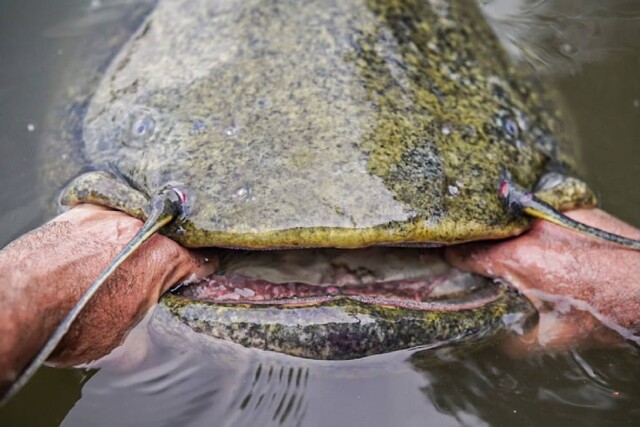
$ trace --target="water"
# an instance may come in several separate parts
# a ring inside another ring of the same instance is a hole
[[[45,369],[39,373],[18,398],[0,410],[0,426],[166,425],[362,425],[373,426],[398,425],[480,426],[487,425],[636,425],[640,424],[640,356],[632,346],[616,349],[583,349],[554,354],[533,354],[515,360],[491,346],[472,353],[464,349],[438,352],[402,352],[362,361],[338,363],[310,362],[226,346],[215,348],[194,338],[187,351],[172,334],[189,335],[186,331],[162,330],[165,326],[154,324],[138,329],[118,353],[107,360],[99,372]],[[640,170],[640,80],[636,79],[640,63],[640,5],[633,1],[565,0],[493,0],[483,4],[499,33],[514,55],[531,64],[541,74],[558,85],[575,120],[581,140],[581,156],[586,166],[586,179],[598,194],[604,209],[640,227],[640,186],[636,185]],[[41,172],[34,166],[42,140],[51,136],[45,130],[53,99],[74,49],[94,31],[103,31],[121,18],[122,1],[59,0],[3,0],[0,9],[0,141],[4,153],[0,158],[0,246],[43,222],[50,214],[47,190],[38,179]]]

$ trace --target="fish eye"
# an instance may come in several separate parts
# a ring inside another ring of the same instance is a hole
[[[501,110],[495,118],[495,122],[498,128],[502,130],[503,133],[507,140],[512,141],[518,140],[520,136],[520,128],[518,123],[515,118],[510,111]]]
[[[132,138],[136,139],[140,139],[147,140],[153,135],[155,128],[155,123],[154,119],[150,116],[146,115],[134,121],[131,127],[130,131]]]
[[[505,132],[510,136],[516,139],[519,135],[519,129],[517,124],[514,120],[510,119],[506,119],[505,121],[504,119],[503,125]]]
[[[153,113],[147,109],[141,111],[137,111],[129,115],[129,121],[125,132],[125,136],[123,143],[128,146],[136,148],[143,148],[147,142],[153,138],[157,130],[157,125]]]

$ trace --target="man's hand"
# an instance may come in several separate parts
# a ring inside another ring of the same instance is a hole
[[[79,205],[39,228],[14,241],[0,252],[0,298],[3,308],[0,312],[0,390],[12,382],[18,374],[39,349],[85,291],[142,226],[142,222],[123,213],[92,205]],[[77,364],[94,360],[106,354],[119,344],[128,330],[137,323],[166,290],[193,275],[211,274],[213,266],[164,236],[156,235],[148,241],[110,277],[83,311],[50,359],[57,364]]]
[[[522,236],[502,242],[474,243],[448,249],[447,257],[450,262],[460,268],[503,280],[519,289],[536,304],[542,314],[533,344],[556,347],[566,346],[594,338],[610,341],[612,336],[611,328],[623,336],[640,332],[640,252],[628,249],[565,229],[543,221],[538,221],[532,230]],[[638,240],[640,231],[598,209],[570,211],[568,216],[590,225]]]

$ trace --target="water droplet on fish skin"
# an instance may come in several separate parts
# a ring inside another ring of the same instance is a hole
[[[534,189],[535,192],[549,190],[559,186],[566,181],[566,176],[560,173],[556,172],[549,172],[543,175],[535,186]]]
[[[176,228],[175,233],[175,234],[179,236],[183,236],[185,233],[185,229],[181,226],[180,226]]]
[[[228,137],[233,137],[237,135],[239,128],[234,124],[228,127],[224,130],[224,134]]]
[[[523,132],[524,132],[528,131],[529,123],[525,115],[521,111],[517,110],[516,110],[515,114],[517,125]]]
[[[251,197],[252,191],[250,186],[246,185],[237,189],[234,193],[234,197],[240,200],[249,200]]]
[[[29,123],[28,125],[27,123],[27,131],[30,132],[34,132],[35,130],[35,125],[33,123]]]
[[[450,135],[451,133],[451,128],[447,126],[443,126],[441,130],[442,134],[446,136]]]
[[[449,194],[454,197],[458,196],[460,192],[459,188],[458,187],[453,185],[449,185],[448,188]]]

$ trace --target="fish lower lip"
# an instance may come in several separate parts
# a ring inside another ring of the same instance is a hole
[[[492,337],[499,331],[528,322],[536,312],[529,302],[503,286],[497,285],[489,279],[455,269],[445,262],[440,251],[433,249],[366,248],[361,250],[311,250],[256,252],[220,252],[219,268],[215,275],[199,282],[183,286],[164,296],[161,303],[174,317],[197,333],[249,347],[305,358],[327,360],[347,360],[422,346],[441,346],[461,339],[476,340]]]

